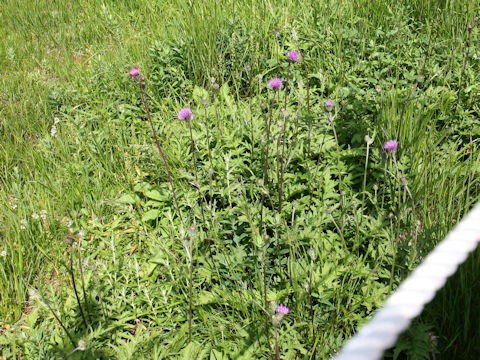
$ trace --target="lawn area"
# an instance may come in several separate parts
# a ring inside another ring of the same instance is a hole
[[[289,1],[75,0],[3,0],[0,4],[0,296],[0,359],[330,359],[448,232],[480,200],[480,36],[480,2],[465,0],[349,0]],[[384,358],[389,359],[477,359],[480,352],[479,302],[480,253],[477,249]]]

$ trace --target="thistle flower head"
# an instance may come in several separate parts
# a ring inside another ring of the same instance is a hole
[[[328,100],[326,101],[325,102],[325,106],[327,111],[330,112],[334,109],[333,108],[334,104],[332,100]]]
[[[395,151],[398,146],[399,142],[396,140],[390,140],[386,142],[385,142],[383,147],[385,147],[383,148],[392,152]]]
[[[274,313],[272,317],[272,322],[274,327],[278,327],[282,321],[285,315],[286,316],[290,311],[290,310],[287,306],[280,304],[279,304],[275,309]]]
[[[406,177],[402,177],[401,180],[402,182],[406,182],[407,181]]]
[[[129,71],[129,75],[133,77],[135,77],[139,76],[140,72],[138,68],[135,67],[133,68]]]
[[[191,116],[192,116],[192,112],[190,108],[186,107],[184,108],[182,108],[178,113],[178,119],[185,120],[190,120]]]
[[[272,78],[268,83],[269,86],[275,90],[281,87],[283,84],[282,80],[278,78]]]
[[[282,304],[279,304],[276,309],[276,312],[285,316],[286,315],[290,312],[290,309],[286,306]]]
[[[296,51],[289,51],[287,55],[289,60],[293,62],[295,62],[299,60],[299,53]]]

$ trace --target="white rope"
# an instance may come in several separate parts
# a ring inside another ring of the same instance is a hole
[[[394,345],[399,335],[407,329],[412,320],[421,313],[425,305],[433,299],[437,290],[443,287],[448,277],[456,272],[458,266],[466,260],[470,252],[474,250],[480,241],[480,202],[464,218],[409,276],[387,300],[385,306],[378,311],[369,322],[365,324],[355,336],[349,340],[334,359],[339,360],[370,360],[381,359],[383,352]]]

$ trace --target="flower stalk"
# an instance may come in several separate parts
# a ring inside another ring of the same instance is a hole
[[[139,87],[141,98],[150,124],[157,148],[159,152],[165,167],[168,179],[170,183],[174,200],[178,214],[182,223],[183,227],[185,227],[181,210],[180,209],[176,194],[175,188],[169,167],[167,162],[161,145],[158,138],[153,122],[151,118],[150,110],[148,104],[145,94],[144,89],[146,87],[145,78],[143,77],[140,78],[139,71],[137,68],[131,68],[129,75],[137,79]]]

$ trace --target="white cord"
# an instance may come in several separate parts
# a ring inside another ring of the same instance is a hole
[[[385,306],[378,311],[369,322],[365,324],[355,336],[349,340],[334,359],[339,360],[370,360],[381,359],[384,351],[394,345],[399,335],[407,329],[412,320],[421,313],[425,305],[433,299],[437,290],[443,287],[448,277],[455,273],[459,265],[466,260],[470,252],[474,250],[480,241],[480,202],[464,218],[409,276],[387,300]]]

